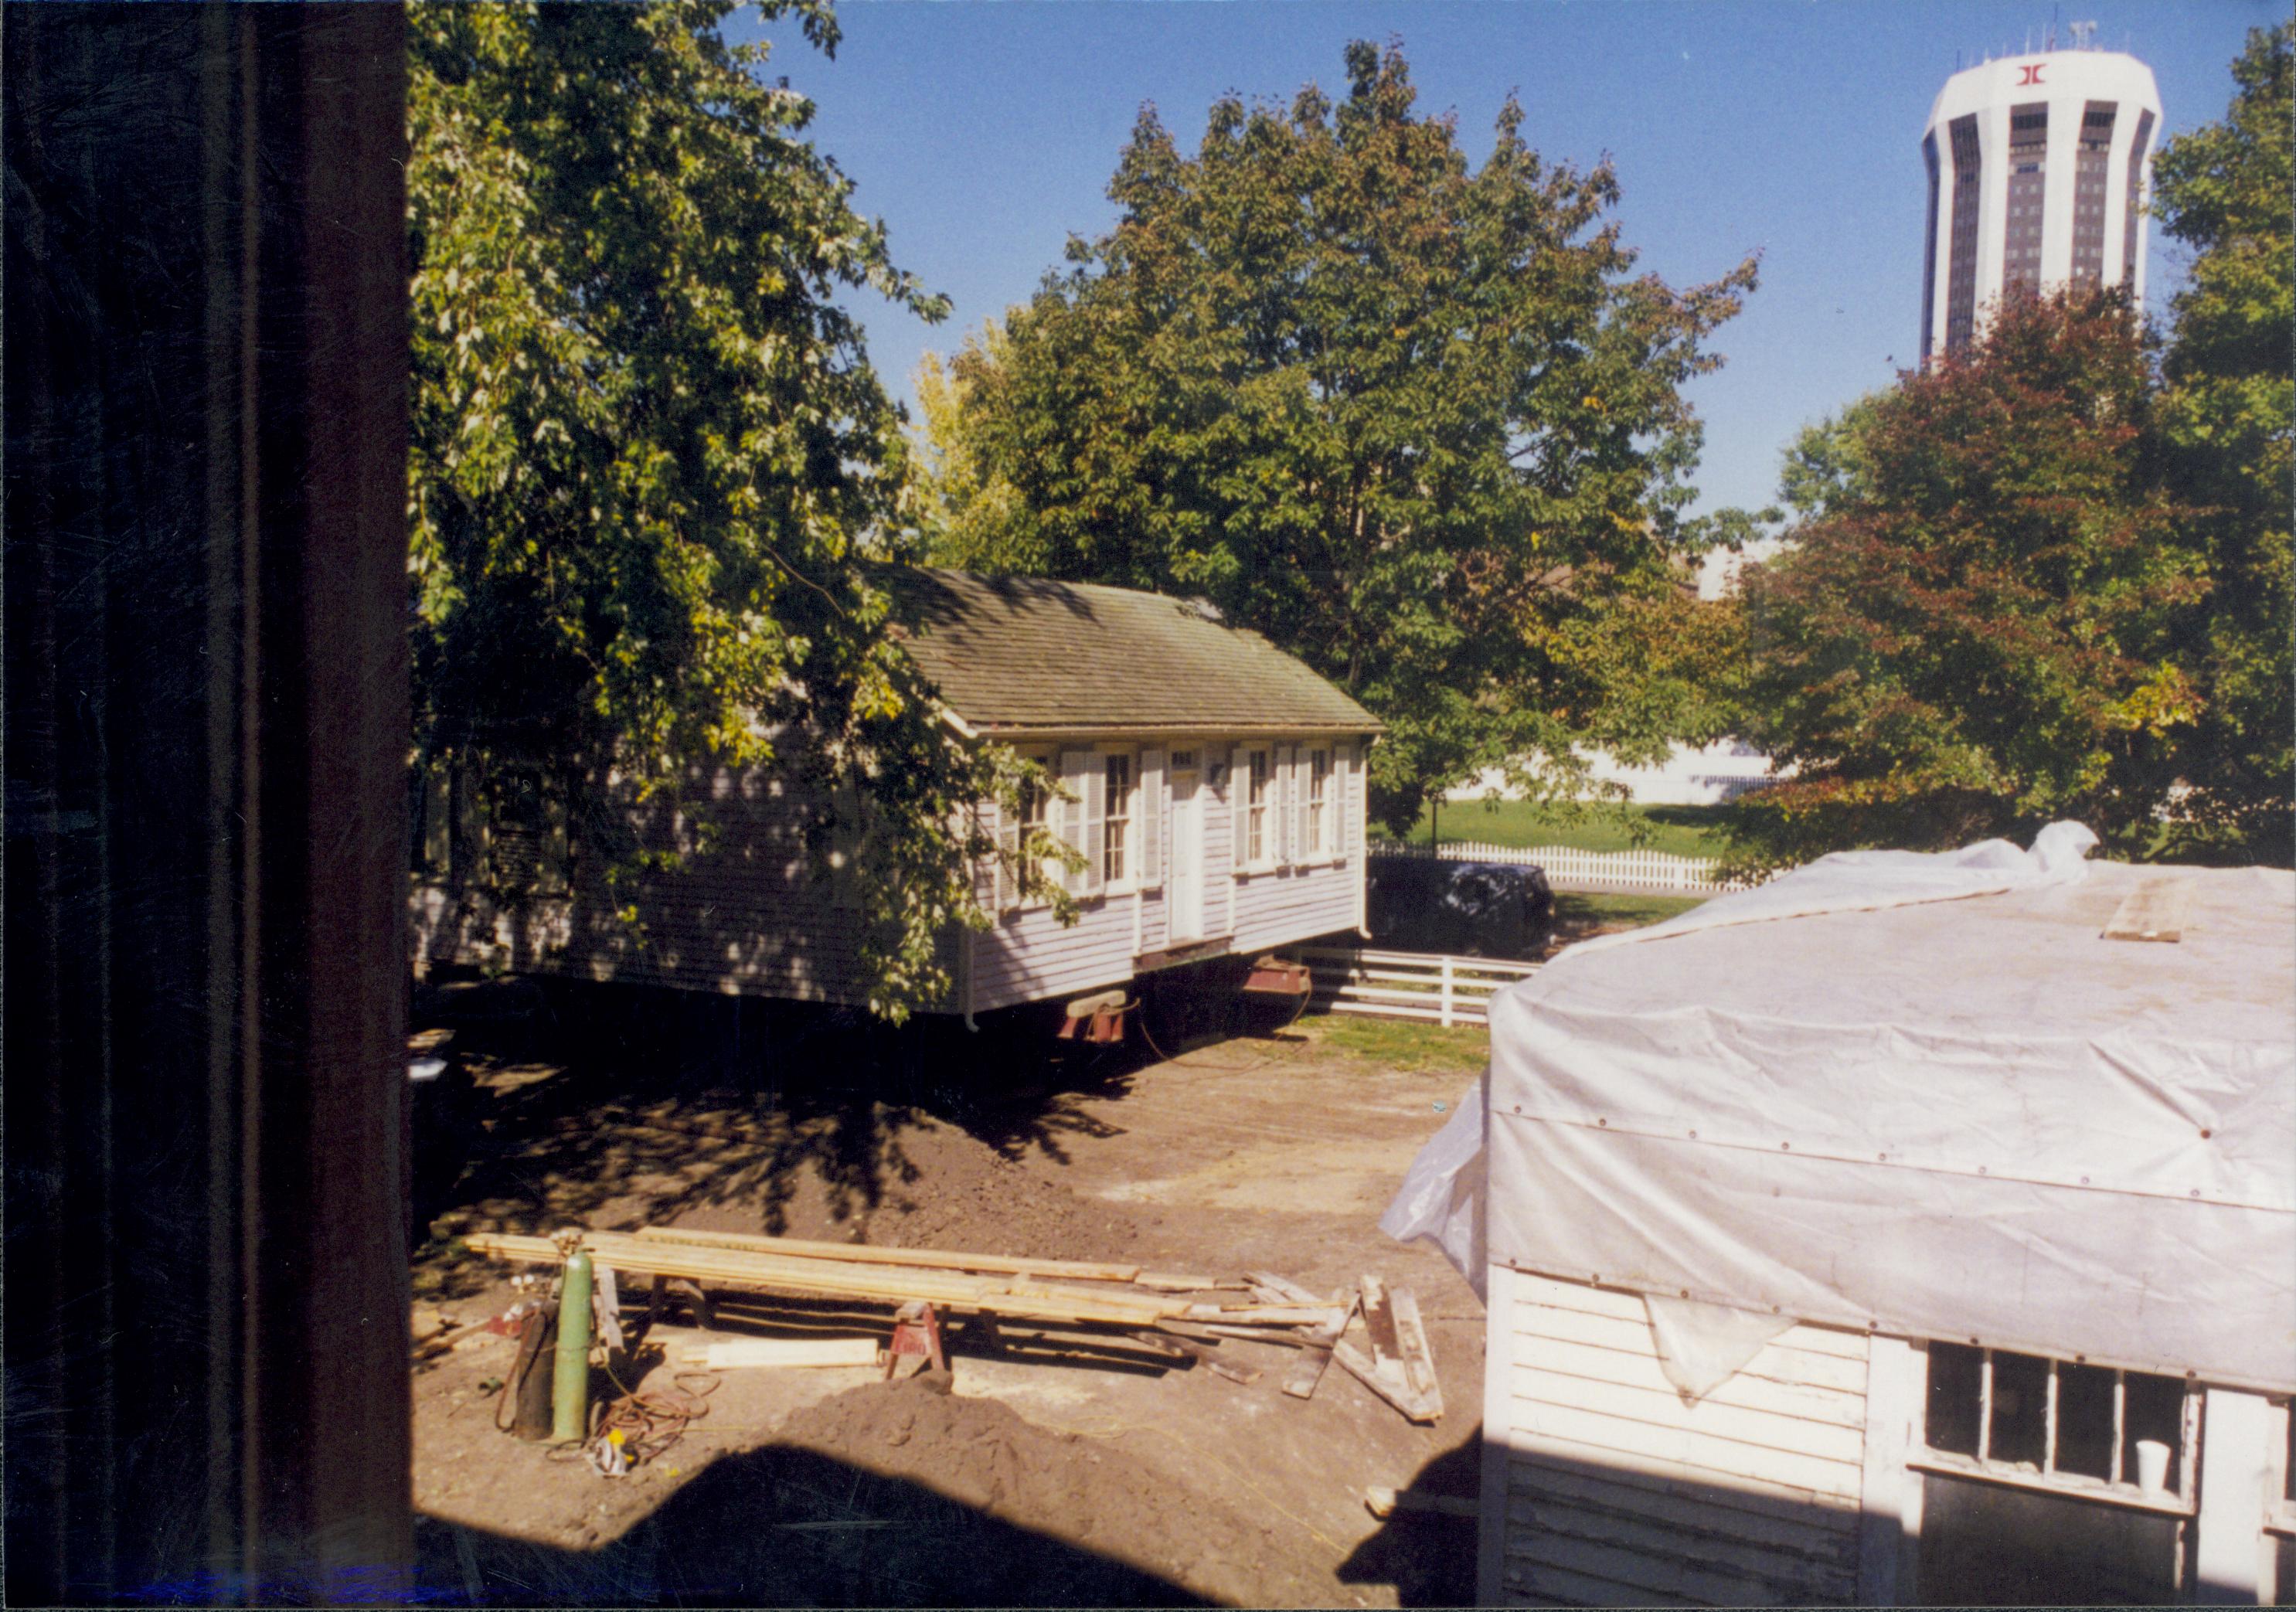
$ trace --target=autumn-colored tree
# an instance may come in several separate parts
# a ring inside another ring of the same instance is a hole
[[[1745,701],[1748,737],[1796,771],[1792,779],[1742,804],[1741,859],[1790,863],[1823,850],[1871,845],[1941,849],[1989,835],[2024,836],[2054,818],[2078,817],[2120,850],[2145,850],[2172,793],[2203,696],[2188,642],[2189,623],[2208,597],[2207,559],[2163,486],[2154,433],[2157,386],[2144,340],[2120,293],[2091,291],[2007,299],[1974,348],[1859,404],[1851,427],[1808,433],[1788,480],[1803,511],[1784,553],[1749,573],[1745,595],[1756,659]]]
[[[1183,155],[1152,109],[1144,110],[1109,187],[1121,216],[1106,236],[1070,241],[1069,267],[923,380],[939,477],[940,552],[972,566],[1205,595],[1349,691],[1389,725],[1371,765],[1373,816],[1400,831],[1444,787],[1510,764],[1540,793],[1567,797],[1582,771],[1570,746],[1592,736],[1644,756],[1698,719],[1684,678],[1638,679],[1634,700],[1614,700],[1615,683],[1662,652],[1634,629],[1679,615],[1683,568],[1707,536],[1685,512],[1702,431],[1680,386],[1720,362],[1704,345],[1755,281],[1751,259],[1716,282],[1679,292],[1635,266],[1613,216],[1620,186],[1607,162],[1585,172],[1545,162],[1523,142],[1521,109],[1507,102],[1483,165],[1471,167],[1450,119],[1419,116],[1403,54],[1358,42],[1346,49],[1349,91],[1336,103],[1311,86],[1285,107],[1220,100],[1195,155]]]
[[[960,745],[885,629],[887,601],[867,562],[901,558],[909,528],[906,438],[837,295],[865,289],[929,318],[945,307],[890,263],[883,233],[849,209],[849,182],[803,137],[811,104],[760,78],[766,47],[728,45],[718,30],[730,0],[665,0],[647,5],[424,5],[410,10],[409,184],[414,331],[411,590],[419,759],[481,773],[488,762],[540,763],[571,795],[586,894],[603,902],[644,860],[626,835],[629,797],[675,795],[709,766],[775,762],[812,783],[825,839],[832,800],[857,817],[874,1006],[896,1015],[947,987],[934,942],[951,921],[980,922],[970,859],[991,848],[964,828],[972,800],[1013,790],[1016,765],[1006,751]],[[767,14],[793,13],[814,45],[834,48],[835,20],[821,0],[768,0]],[[685,808],[706,822],[706,790]]]

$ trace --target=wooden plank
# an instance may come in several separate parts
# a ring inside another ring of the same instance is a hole
[[[1423,1404],[1431,1408],[1439,1419],[1442,1413],[1443,1403],[1431,1343],[1427,1336],[1415,1294],[1409,1289],[1395,1289],[1389,1297],[1406,1379]]]
[[[1344,1300],[1336,1309],[1332,1318],[1314,1330],[1301,1335],[1303,1352],[1283,1384],[1283,1392],[1288,1395],[1305,1399],[1311,1398],[1331,1362],[1334,1347],[1344,1335],[1355,1308],[1355,1295],[1349,1291],[1335,1297]]]
[[[1311,1305],[1225,1305],[1211,1304],[1190,1304],[1180,1313],[1179,1319],[1229,1324],[1312,1327],[1324,1323],[1329,1306],[1319,1300]]]
[[[850,1264],[871,1264],[978,1272],[1024,1274],[1074,1280],[1131,1282],[1142,1276],[1137,1264],[1041,1259],[941,1250],[887,1248],[731,1232],[648,1225],[635,1233],[640,1238],[797,1257],[828,1259]]]
[[[1406,1374],[1395,1321],[1384,1285],[1377,1275],[1366,1273],[1359,1279],[1360,1302],[1374,1366],[1405,1393],[1415,1395]]]
[[[1440,1407],[1429,1408],[1409,1393],[1398,1381],[1387,1379],[1377,1370],[1371,1358],[1344,1341],[1333,1344],[1331,1359],[1374,1394],[1414,1422],[1430,1423],[1440,1419]]]
[[[1743,1368],[1704,1396],[1709,1401],[1854,1427],[1863,1426],[1866,1414],[1862,1372],[1856,1371],[1854,1363],[1831,1356],[1793,1355],[1782,1351],[1766,1364],[1800,1379],[1789,1381]],[[1652,1352],[1601,1346],[1521,1333],[1528,1340],[1527,1356],[1541,1370],[1675,1393]],[[1850,1387],[1810,1380],[1799,1372],[1806,1362],[1850,1380]]]
[[[1738,1603],[1823,1600],[1846,1605],[1854,1601],[1856,1583],[1855,1535],[1846,1532],[1816,1535],[1822,1548],[1815,1551],[1757,1542],[1729,1534],[1680,1526],[1661,1510],[1645,1511],[1577,1506],[1551,1500],[1510,1506],[1510,1530],[1570,1538],[1630,1552],[1655,1563],[1651,1588],[1676,1588],[1682,1569],[1731,1575],[1752,1581],[1759,1593],[1738,1595]]]
[[[1374,1487],[1365,1490],[1365,1505],[1373,1516],[1384,1520],[1398,1511],[1436,1514],[1473,1518],[1479,1515],[1479,1502],[1469,1498],[1412,1490]]]
[[[1857,1513],[1845,1509],[1824,1510],[1716,1489],[1707,1485],[1609,1470],[1598,1476],[1578,1469],[1546,1465],[1535,1456],[1512,1463],[1508,1511],[1513,1518],[1518,1509],[1549,1503],[1656,1518],[1687,1534],[1743,1542],[1748,1544],[1850,1565],[1858,1560]]]
[[[1864,1428],[1849,1428],[1705,1402],[1687,1406],[1671,1391],[1654,1392],[1593,1380],[1519,1371],[1512,1389],[1519,1402],[1730,1441],[1743,1445],[1807,1455],[1863,1469]]]
[[[1630,1354],[1655,1360],[1655,1345],[1647,1321],[1628,1321],[1543,1306],[1523,1305],[1514,1310],[1511,1330],[1519,1335]],[[1866,1379],[1866,1362],[1836,1353],[1817,1354],[1801,1349],[1791,1332],[1765,1346],[1742,1370],[1784,1382],[1801,1382],[1852,1393],[1863,1392]]]
[[[1533,1275],[1531,1298],[1541,1305],[1632,1321],[1647,1326],[1647,1311],[1641,1293]],[[1799,1322],[1767,1346],[1788,1346],[1863,1360],[1866,1352],[1866,1333]]]
[[[2178,944],[2189,921],[2191,883],[2188,874],[2145,875],[2120,902],[2103,931],[2103,939]]]
[[[1182,1301],[1083,1289],[1014,1291],[1004,1279],[946,1275],[940,1272],[765,1255],[750,1251],[715,1248],[614,1233],[591,1232],[584,1240],[595,1257],[623,1271],[772,1290],[867,1297],[891,1303],[924,1300],[961,1311],[980,1311],[1021,1318],[1151,1328],[1190,1307]],[[556,1264],[562,1258],[555,1245],[545,1239],[482,1233],[466,1238],[466,1246],[481,1256],[531,1264]]]
[[[1518,1393],[1515,1396],[1518,1436],[1528,1441],[1554,1440],[1571,1445],[1567,1455],[1599,1468],[1620,1457],[1642,1457],[1644,1469],[1705,1479],[1727,1484],[1743,1478],[1855,1504],[1861,1487],[1862,1465],[1721,1436],[1701,1429],[1660,1424],[1582,1410],[1578,1407],[1526,1401]]]
[[[701,1365],[711,1371],[749,1368],[823,1368],[878,1365],[882,1346],[873,1338],[792,1338],[748,1339],[713,1343],[703,1348],[685,1350],[681,1357],[686,1363]]]

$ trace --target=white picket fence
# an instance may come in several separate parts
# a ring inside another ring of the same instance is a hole
[[[1308,945],[1295,950],[1312,970],[1316,1002],[1331,1012],[1426,1020],[1444,1026],[1487,1024],[1487,1004],[1492,992],[1536,973],[1540,964],[1505,960]]]
[[[1443,841],[1439,850],[1423,843],[1377,843],[1371,847],[1373,855],[1424,858],[1439,855],[1446,859],[1537,866],[1544,871],[1552,888],[1628,894],[1673,894],[1710,896],[1747,888],[1755,880],[1718,880],[1716,860],[1641,849],[1606,853],[1566,847],[1505,847],[1471,841]]]

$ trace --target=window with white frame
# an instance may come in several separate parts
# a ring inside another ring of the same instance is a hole
[[[1260,866],[1270,859],[1269,822],[1270,770],[1268,751],[1254,749],[1247,753],[1248,773],[1246,782],[1246,864]]]
[[[1004,814],[999,837],[1003,858],[997,873],[1004,907],[1020,904],[1019,876],[1021,855],[1033,835],[1050,830],[1051,794],[1043,784],[1032,779],[1021,784],[1017,809]],[[1048,858],[1040,865],[1044,878],[1057,883],[1062,872],[1059,862]],[[1031,754],[1022,758],[1041,765],[1046,758]]]
[[[1117,753],[1103,757],[1105,792],[1102,854],[1103,884],[1113,888],[1133,876],[1135,859],[1131,854],[1131,835],[1136,814],[1135,800],[1135,758],[1131,753]]]
[[[1332,807],[1332,751],[1327,749],[1314,749],[1309,751],[1306,823],[1307,855],[1317,858],[1333,854],[1337,841]]]
[[[2193,1518],[2196,1510],[2200,1395],[2185,1379],[1973,1346],[1929,1343],[1923,1412],[1908,1464],[1924,1475],[1918,1596],[1935,1604],[1985,1604],[2029,1599],[2037,1583],[2063,1604],[2148,1604],[2177,1600],[2185,1589]]]
[[[2193,1504],[2192,1472],[2197,1398],[2182,1379],[1994,1349],[1936,1342],[1930,1344],[1923,1436],[1926,1457],[1952,1469],[2145,1502],[2155,1509],[2190,1511]]]

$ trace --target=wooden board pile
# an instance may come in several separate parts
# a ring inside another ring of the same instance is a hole
[[[1359,1288],[1324,1297],[1281,1277],[1259,1273],[1240,1281],[1151,1272],[1136,1265],[855,1245],[648,1226],[634,1233],[583,1231],[578,1240],[600,1266],[686,1288],[859,1301],[898,1307],[925,1303],[951,1316],[1086,1330],[1112,1330],[1161,1354],[1194,1356],[1224,1378],[1249,1383],[1261,1373],[1215,1357],[1207,1346],[1229,1338],[1296,1347],[1300,1354],[1283,1384],[1285,1393],[1308,1398],[1329,1365],[1334,1362],[1414,1421],[1433,1421],[1443,1412],[1431,1352],[1414,1296],[1366,1275]],[[566,1256],[569,1240],[484,1232],[463,1240],[472,1253],[511,1263],[557,1266]],[[1362,1315],[1370,1354],[1344,1340],[1351,1321]]]

